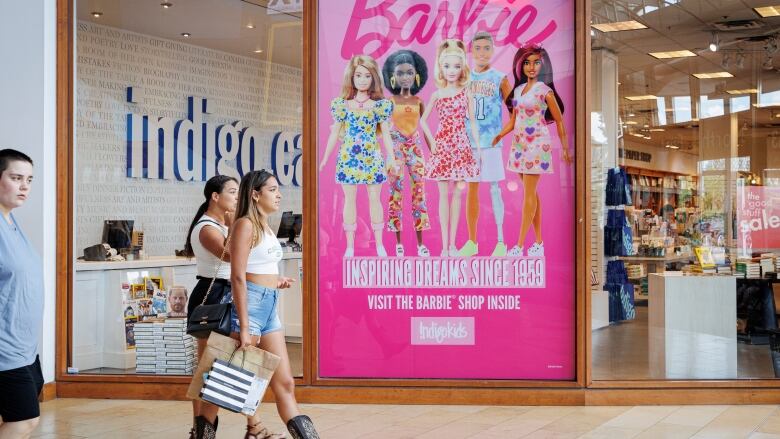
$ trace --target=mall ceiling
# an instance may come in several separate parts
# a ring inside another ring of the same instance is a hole
[[[119,0],[75,0],[78,19],[163,38],[185,42],[195,45],[300,68],[302,64],[302,13],[298,11],[281,11],[274,7],[276,0]],[[98,17],[93,16],[95,12],[101,13]],[[182,33],[190,33],[186,39]],[[170,4],[167,8],[162,6],[166,3]]]
[[[780,113],[777,108],[756,108],[756,93],[730,94],[726,90],[759,90],[764,93],[780,90],[780,16],[762,17],[754,8],[778,4],[751,0],[594,0],[592,4],[592,25],[633,20],[645,25],[645,29],[611,32],[591,31],[592,47],[607,49],[617,54],[619,67],[619,104],[621,121],[635,120],[636,124],[623,126],[626,133],[642,133],[652,139],[625,137],[631,141],[662,147],[671,143],[682,145],[682,150],[696,154],[699,123],[695,108],[692,119],[676,124],[672,106],[673,97],[690,97],[695,105],[703,95],[710,100],[728,100],[734,97],[750,98],[750,110],[738,113],[738,123],[743,133],[749,129],[749,135],[765,135],[780,131]],[[656,100],[628,101],[626,96],[652,95],[665,98],[666,121],[660,116]],[[665,59],[657,59],[648,53],[689,50],[697,56]],[[697,79],[695,73],[729,72],[732,78]],[[717,42],[717,50],[713,52],[708,45]],[[648,131],[662,127],[664,131]]]

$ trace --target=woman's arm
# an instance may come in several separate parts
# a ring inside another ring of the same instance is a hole
[[[569,146],[566,132],[561,112],[556,99],[554,92],[550,91],[546,95],[545,99],[551,114],[556,124],[558,135],[561,142],[562,152],[564,162],[570,165],[572,161],[569,150]]]
[[[325,151],[319,167],[320,171],[323,170],[336,144],[340,132],[343,124],[338,122],[331,125],[331,130],[328,139]]]
[[[222,255],[225,248],[225,238],[220,231],[218,231],[216,227],[210,226],[203,226],[199,233],[199,240],[202,246],[211,253],[218,258]],[[230,252],[228,248],[224,255],[223,261],[230,262]]]
[[[386,161],[386,165],[388,169],[394,169],[397,165],[395,162],[393,147],[393,142],[390,133],[390,124],[386,121],[380,123],[380,127],[382,135],[383,142],[386,150],[387,157]]]
[[[516,116],[516,111],[511,111],[510,118],[505,125],[499,134],[495,136],[491,145],[496,146],[506,134],[510,133],[514,128]]]
[[[235,223],[231,229],[229,250],[231,255],[231,289],[233,298],[233,302],[239,319],[241,348],[244,348],[252,344],[252,340],[249,330],[249,323],[247,303],[247,293],[246,270],[248,257],[253,241],[253,225],[247,218],[241,218]]]
[[[424,136],[429,147],[432,153],[435,153],[436,149],[436,144],[433,136],[427,124],[427,120],[430,115],[431,109],[433,108],[438,96],[438,90],[432,94],[432,95],[427,106],[426,107],[420,121]]]

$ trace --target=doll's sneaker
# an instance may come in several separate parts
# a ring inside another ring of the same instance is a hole
[[[377,255],[377,257],[387,257],[387,254],[385,248],[381,244],[376,247]]]
[[[464,246],[459,250],[458,255],[460,257],[472,257],[478,253],[478,246],[474,241],[468,240]]]
[[[354,248],[350,248],[348,247],[345,251],[344,256],[345,258],[349,258],[354,256]]]
[[[397,245],[396,243],[395,251],[396,257],[404,257],[405,250],[402,244],[398,243]]]
[[[417,249],[417,253],[419,257],[426,257],[424,258],[430,257],[430,252],[428,248],[424,245],[418,245]]]
[[[528,252],[528,256],[538,257],[543,256],[544,256],[544,247],[543,243],[535,243],[529,248]]]
[[[515,245],[507,254],[507,256],[512,257],[522,257],[523,255],[523,247],[519,246],[520,245]]]
[[[507,249],[506,244],[502,242],[498,242],[491,256],[494,257],[502,257],[507,255]]]

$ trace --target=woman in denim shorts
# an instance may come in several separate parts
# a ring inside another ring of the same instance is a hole
[[[229,247],[231,266],[231,294],[222,300],[232,300],[232,337],[237,340],[240,347],[256,346],[280,357],[281,361],[271,379],[270,386],[274,393],[278,412],[294,438],[319,438],[309,417],[300,414],[294,392],[294,382],[282,327],[277,310],[280,289],[288,288],[294,279],[279,276],[278,264],[283,254],[280,244],[268,225],[268,217],[279,210],[282,197],[278,181],[272,174],[264,170],[248,172],[241,180],[236,219],[230,230],[231,237]],[[256,418],[249,418],[245,439],[282,438],[286,436],[269,433]]]

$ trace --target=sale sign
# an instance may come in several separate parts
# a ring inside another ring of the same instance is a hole
[[[750,186],[737,186],[737,214],[739,255],[749,257],[754,252],[771,252],[780,250],[780,188],[776,187]]]
[[[347,378],[459,379],[534,379],[571,380],[575,378],[574,142],[574,4],[572,0],[422,0],[335,0],[320,3],[318,23],[317,123],[318,207],[318,374],[322,377]]]

